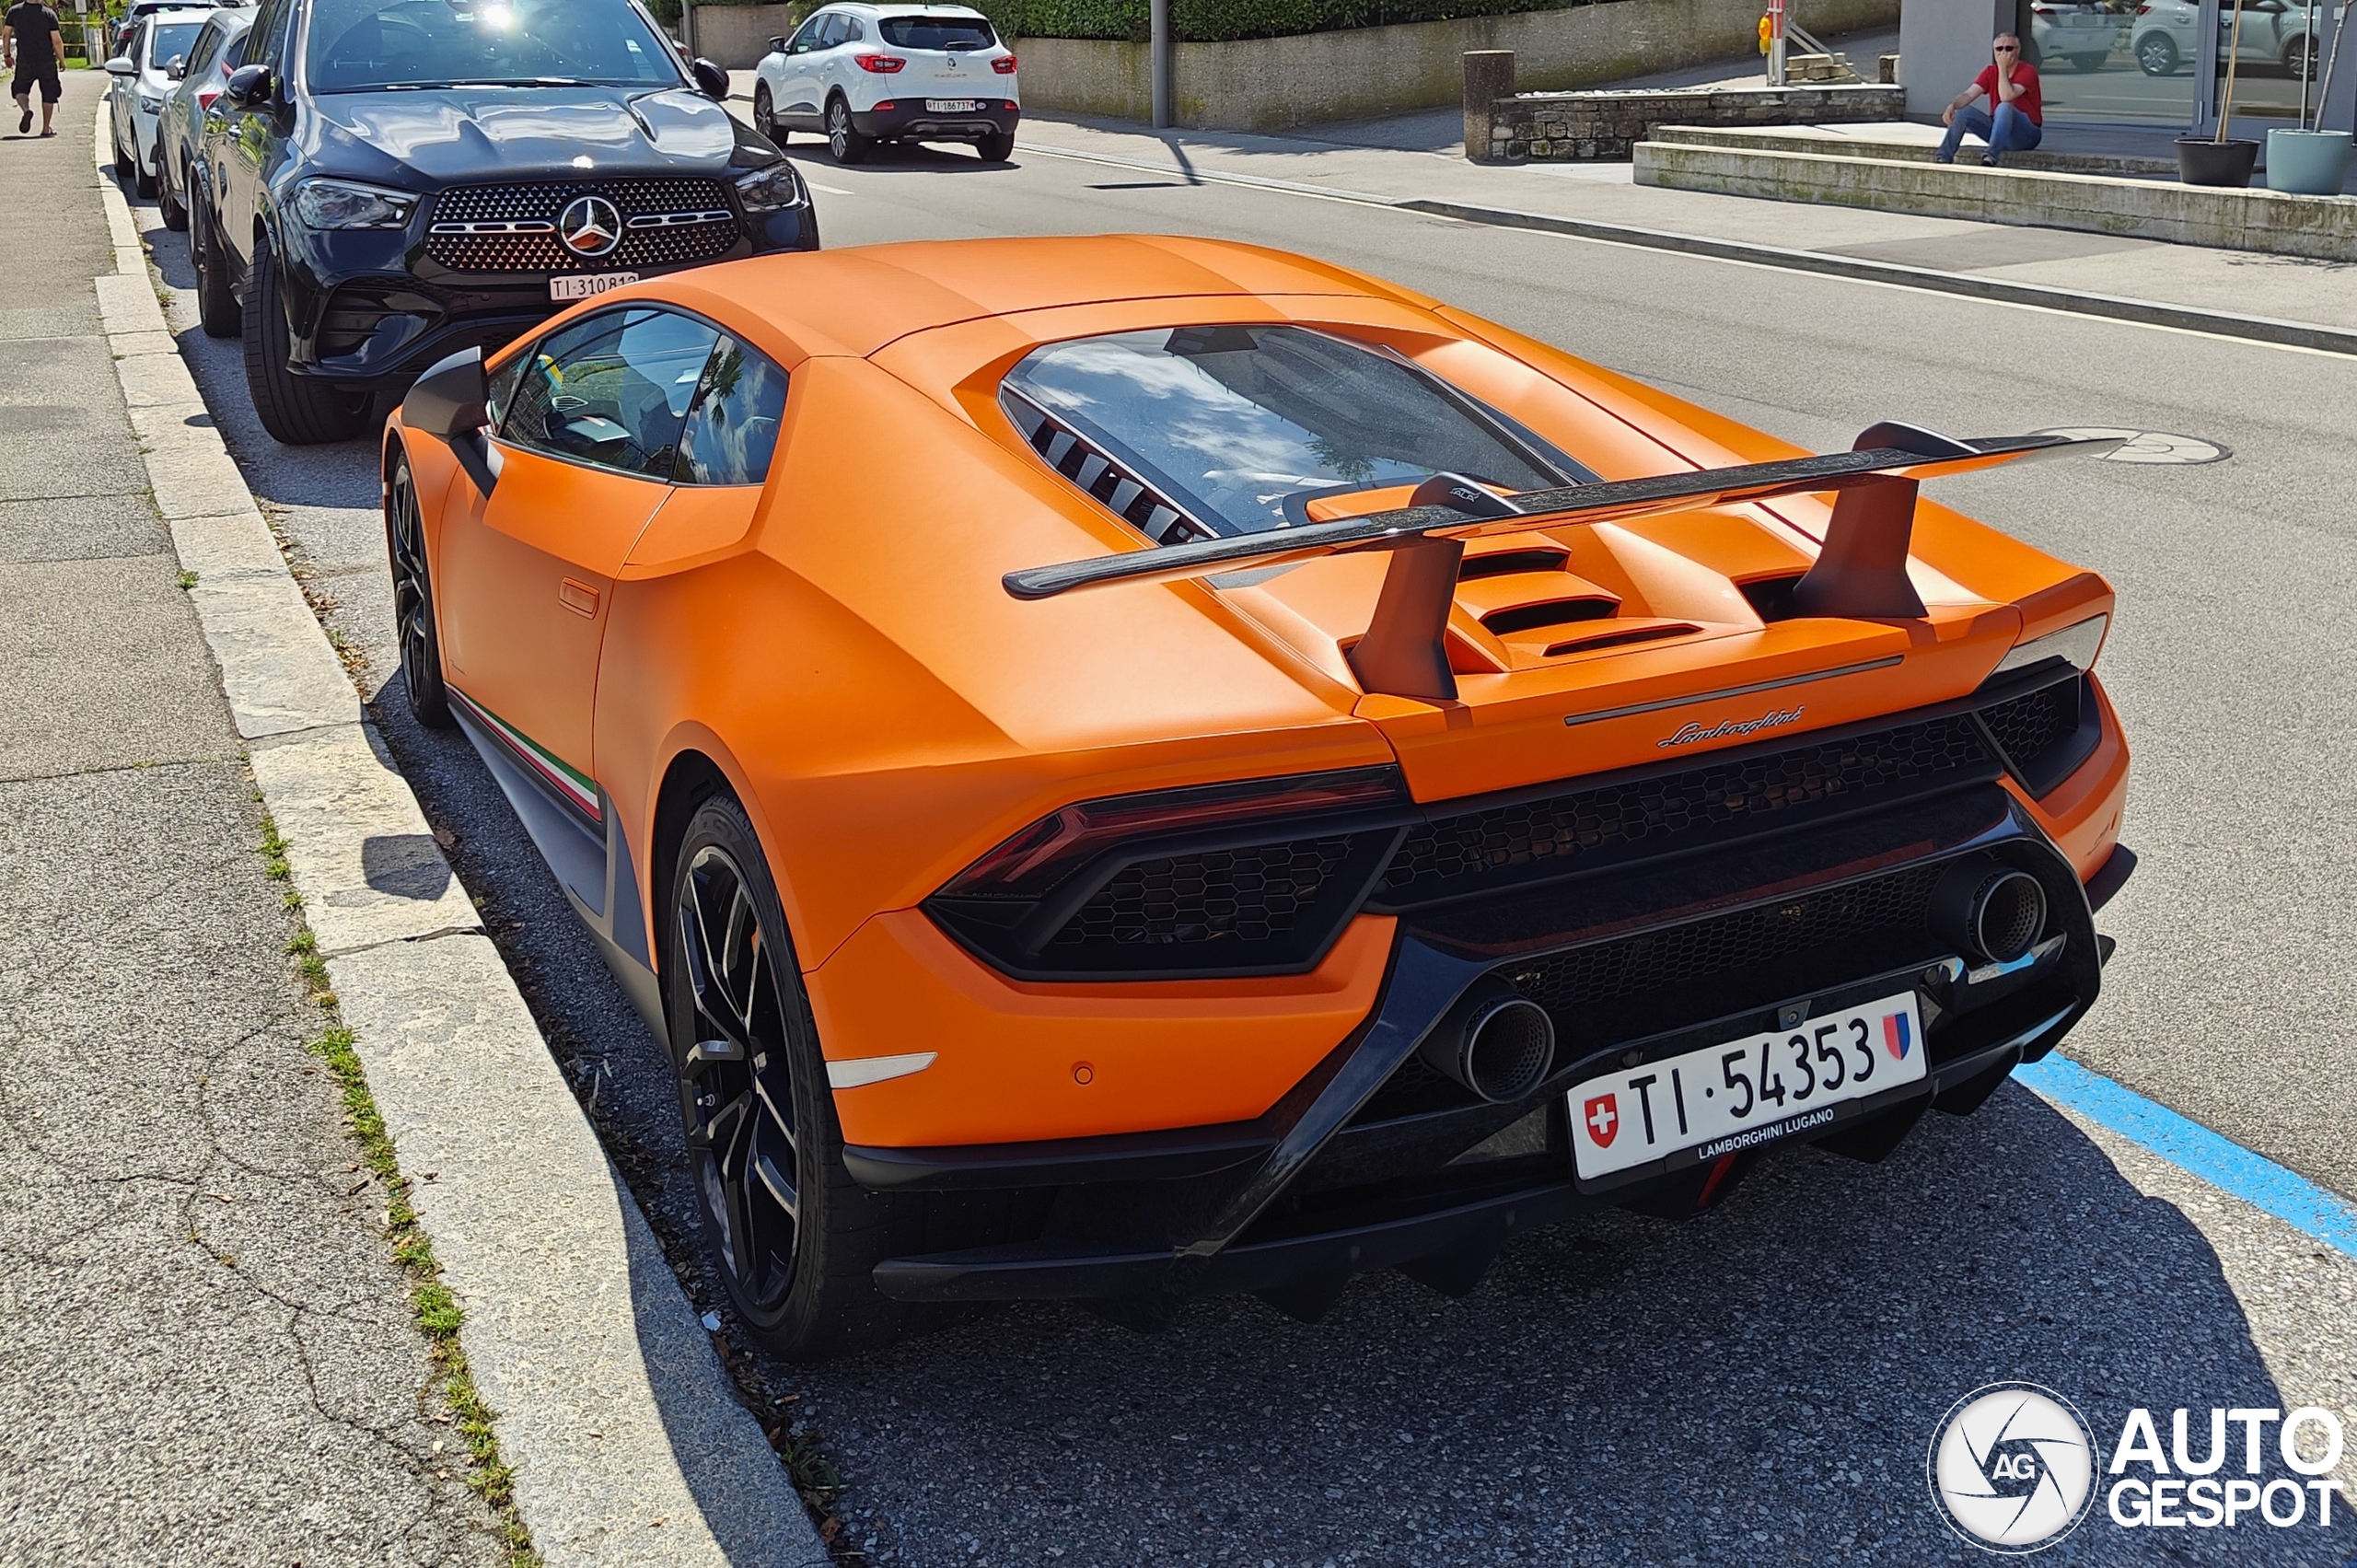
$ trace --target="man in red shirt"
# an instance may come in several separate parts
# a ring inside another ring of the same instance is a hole
[[[2035,149],[2042,138],[2042,97],[2037,68],[2022,60],[2020,40],[2015,34],[1999,34],[1992,43],[1993,62],[1946,109],[1942,118],[1947,128],[1935,161],[1951,164],[1966,134],[1979,135],[1988,145],[1983,163],[1994,168],[2004,152]],[[1974,101],[1986,97],[1990,109],[1979,108]]]

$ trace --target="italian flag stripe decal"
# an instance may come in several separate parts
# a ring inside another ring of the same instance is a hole
[[[517,757],[592,819],[603,819],[596,783],[542,748],[453,687],[449,694],[458,699],[470,714],[492,730]]]

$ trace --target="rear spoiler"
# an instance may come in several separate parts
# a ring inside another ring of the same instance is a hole
[[[1586,524],[1829,492],[1839,493],[1818,561],[1794,587],[1794,610],[1811,616],[1915,619],[1927,613],[1906,572],[1918,482],[2027,459],[2108,453],[2125,439],[2035,435],[1962,441],[1909,425],[1884,422],[1863,432],[1850,452],[1501,495],[1457,475],[1436,475],[1418,488],[1409,507],[1307,526],[1141,550],[1005,574],[1002,585],[1012,597],[1028,601],[1114,584],[1211,576],[1239,565],[1275,566],[1341,553],[1393,552],[1373,622],[1347,656],[1365,690],[1428,700],[1455,700],[1443,638],[1466,540],[1569,524]]]

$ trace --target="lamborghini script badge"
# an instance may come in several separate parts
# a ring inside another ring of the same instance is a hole
[[[1657,742],[1656,746],[1666,749],[1728,737],[1748,736],[1760,730],[1782,726],[1795,722],[1805,710],[1802,705],[1787,710],[1772,710],[1759,717],[1747,720],[1729,720],[1709,727],[1689,722],[1673,735]]]

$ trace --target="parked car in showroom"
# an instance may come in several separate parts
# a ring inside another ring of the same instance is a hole
[[[2233,52],[2242,67],[2275,67],[2293,76],[2316,74],[2316,47],[2308,23],[2310,9],[2304,0],[2246,0],[2242,7],[2240,48]],[[2193,0],[2153,0],[2138,7],[2131,47],[2140,66],[2148,75],[2165,76],[2193,65],[2198,46],[2200,6]],[[2222,6],[2219,17],[2219,59],[2225,61],[2234,31],[2232,4]]]
[[[1265,247],[1137,235],[918,243],[750,259],[633,285],[490,359],[459,354],[421,377],[388,426],[380,462],[404,690],[422,724],[463,728],[670,1061],[712,1268],[753,1334],[796,1357],[877,1342],[958,1302],[1073,1299],[1150,1327],[1191,1295],[1243,1291],[1315,1318],[1359,1272],[1392,1268],[1450,1295],[1471,1290],[1510,1237],[1604,1206],[1700,1214],[1782,1144],[1881,1160],[1932,1110],[1964,1116],[2087,1015],[2109,950],[2093,918],[2134,862],[2118,844],[2130,752],[2096,669],[2115,600],[2108,583],[1920,495],[1921,482],[2030,457],[2101,455],[2120,444],[2050,433],[1965,441],[1885,423],[1816,456],[1406,288]],[[1811,1166],[1787,1183],[1788,1202],[1844,1203],[1864,1188]]]
[[[186,61],[212,11],[211,7],[158,8],[134,23],[122,52],[104,64],[110,80],[108,96],[109,128],[113,162],[118,177],[132,180],[138,196],[157,195],[160,121],[168,95],[173,87],[172,65]]]
[[[837,162],[858,163],[879,143],[957,141],[973,144],[984,161],[1003,161],[1011,155],[1020,114],[1016,58],[981,13],[963,6],[838,4],[814,12],[790,38],[772,38],[770,52],[758,64],[753,111],[755,126],[782,145],[793,130],[823,134]]]
[[[167,97],[158,132],[157,192],[160,213],[168,229],[185,230],[190,224],[186,192],[196,186],[204,117],[224,89],[230,64],[230,46],[250,26],[254,13],[241,7],[221,7],[214,10],[199,33]]]
[[[361,434],[378,393],[398,390],[455,348],[501,346],[567,303],[667,272],[757,252],[816,248],[819,234],[804,184],[776,146],[725,110],[728,75],[707,61],[688,61],[635,0],[515,0],[466,7],[443,0],[261,0],[252,26],[232,47],[233,70],[208,114],[189,201],[203,327],[215,336],[243,335],[246,373],[261,422],[282,443],[327,443]]]

